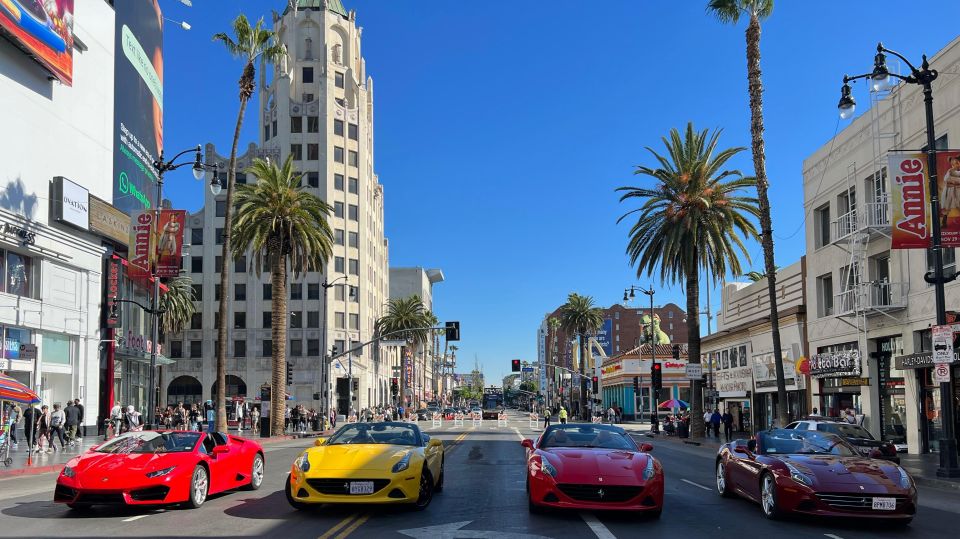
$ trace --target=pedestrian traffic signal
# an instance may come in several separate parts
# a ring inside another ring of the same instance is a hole
[[[513,359],[512,361],[511,359],[512,372],[520,372],[521,370],[521,361],[518,359]]]
[[[679,360],[680,358],[680,346],[676,344],[675,343],[672,347],[672,355],[674,360]]]
[[[599,379],[597,376],[593,376],[592,379],[592,391],[595,395],[599,393]]]
[[[654,391],[659,391],[662,386],[662,364],[658,363],[653,363],[651,370],[652,386]]]
[[[446,341],[460,341],[460,325],[459,321],[450,321],[445,323]]]
[[[289,361],[286,364],[286,385],[289,386],[293,385],[293,378],[292,365]]]

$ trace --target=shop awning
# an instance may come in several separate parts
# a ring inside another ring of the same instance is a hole
[[[749,395],[747,391],[731,391],[727,392],[719,392],[718,397],[722,399],[727,398],[745,398]]]
[[[149,365],[151,361],[150,355],[116,354],[120,358],[135,361]],[[167,366],[176,363],[176,360],[171,359],[159,353],[156,360],[156,366]]]

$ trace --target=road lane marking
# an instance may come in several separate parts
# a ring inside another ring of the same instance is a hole
[[[837,535],[833,534],[825,534],[823,535],[831,539],[843,539],[843,538]]]
[[[348,516],[335,525],[317,539],[328,539],[338,532],[342,528],[348,524],[360,514],[355,513]]]
[[[521,441],[525,440],[526,439],[519,431],[516,427],[513,427],[513,430],[517,435]]]
[[[600,522],[594,514],[590,513],[580,513],[581,517],[597,537],[599,539],[616,539],[616,536]]]
[[[689,480],[682,478],[681,477],[681,481],[699,488],[704,489],[702,490],[712,491],[711,487],[707,487]]]
[[[150,516],[149,514],[140,514],[142,515],[138,515],[124,519],[123,518],[122,522],[132,522]]]
[[[355,530],[369,519],[369,514],[366,514],[355,521],[334,539],[343,539],[350,535]]]

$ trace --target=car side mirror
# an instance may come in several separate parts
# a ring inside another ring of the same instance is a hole
[[[431,447],[440,447],[444,444],[441,440],[437,439],[433,439],[429,440],[428,445]]]
[[[219,455],[228,453],[231,449],[227,446],[223,445],[218,445],[213,448],[212,454],[215,455]]]
[[[321,446],[325,444],[327,440],[328,439],[321,437],[317,437],[314,443],[315,446]]]
[[[870,450],[868,456],[873,459],[879,459],[883,458],[883,453],[878,449],[875,448]]]
[[[645,452],[649,452],[653,450],[653,448],[652,444],[647,443],[643,443],[640,447],[641,451]]]
[[[526,439],[522,440],[521,445],[526,448],[532,450],[534,449],[533,442],[533,441],[529,439]]]

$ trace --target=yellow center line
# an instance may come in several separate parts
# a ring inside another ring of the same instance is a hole
[[[354,513],[345,518],[338,523],[318,538],[319,539],[328,539],[338,532],[342,528],[352,521],[352,520],[358,516],[358,513]]]
[[[344,539],[369,519],[369,514],[365,514],[355,521],[341,533],[334,539]]]

